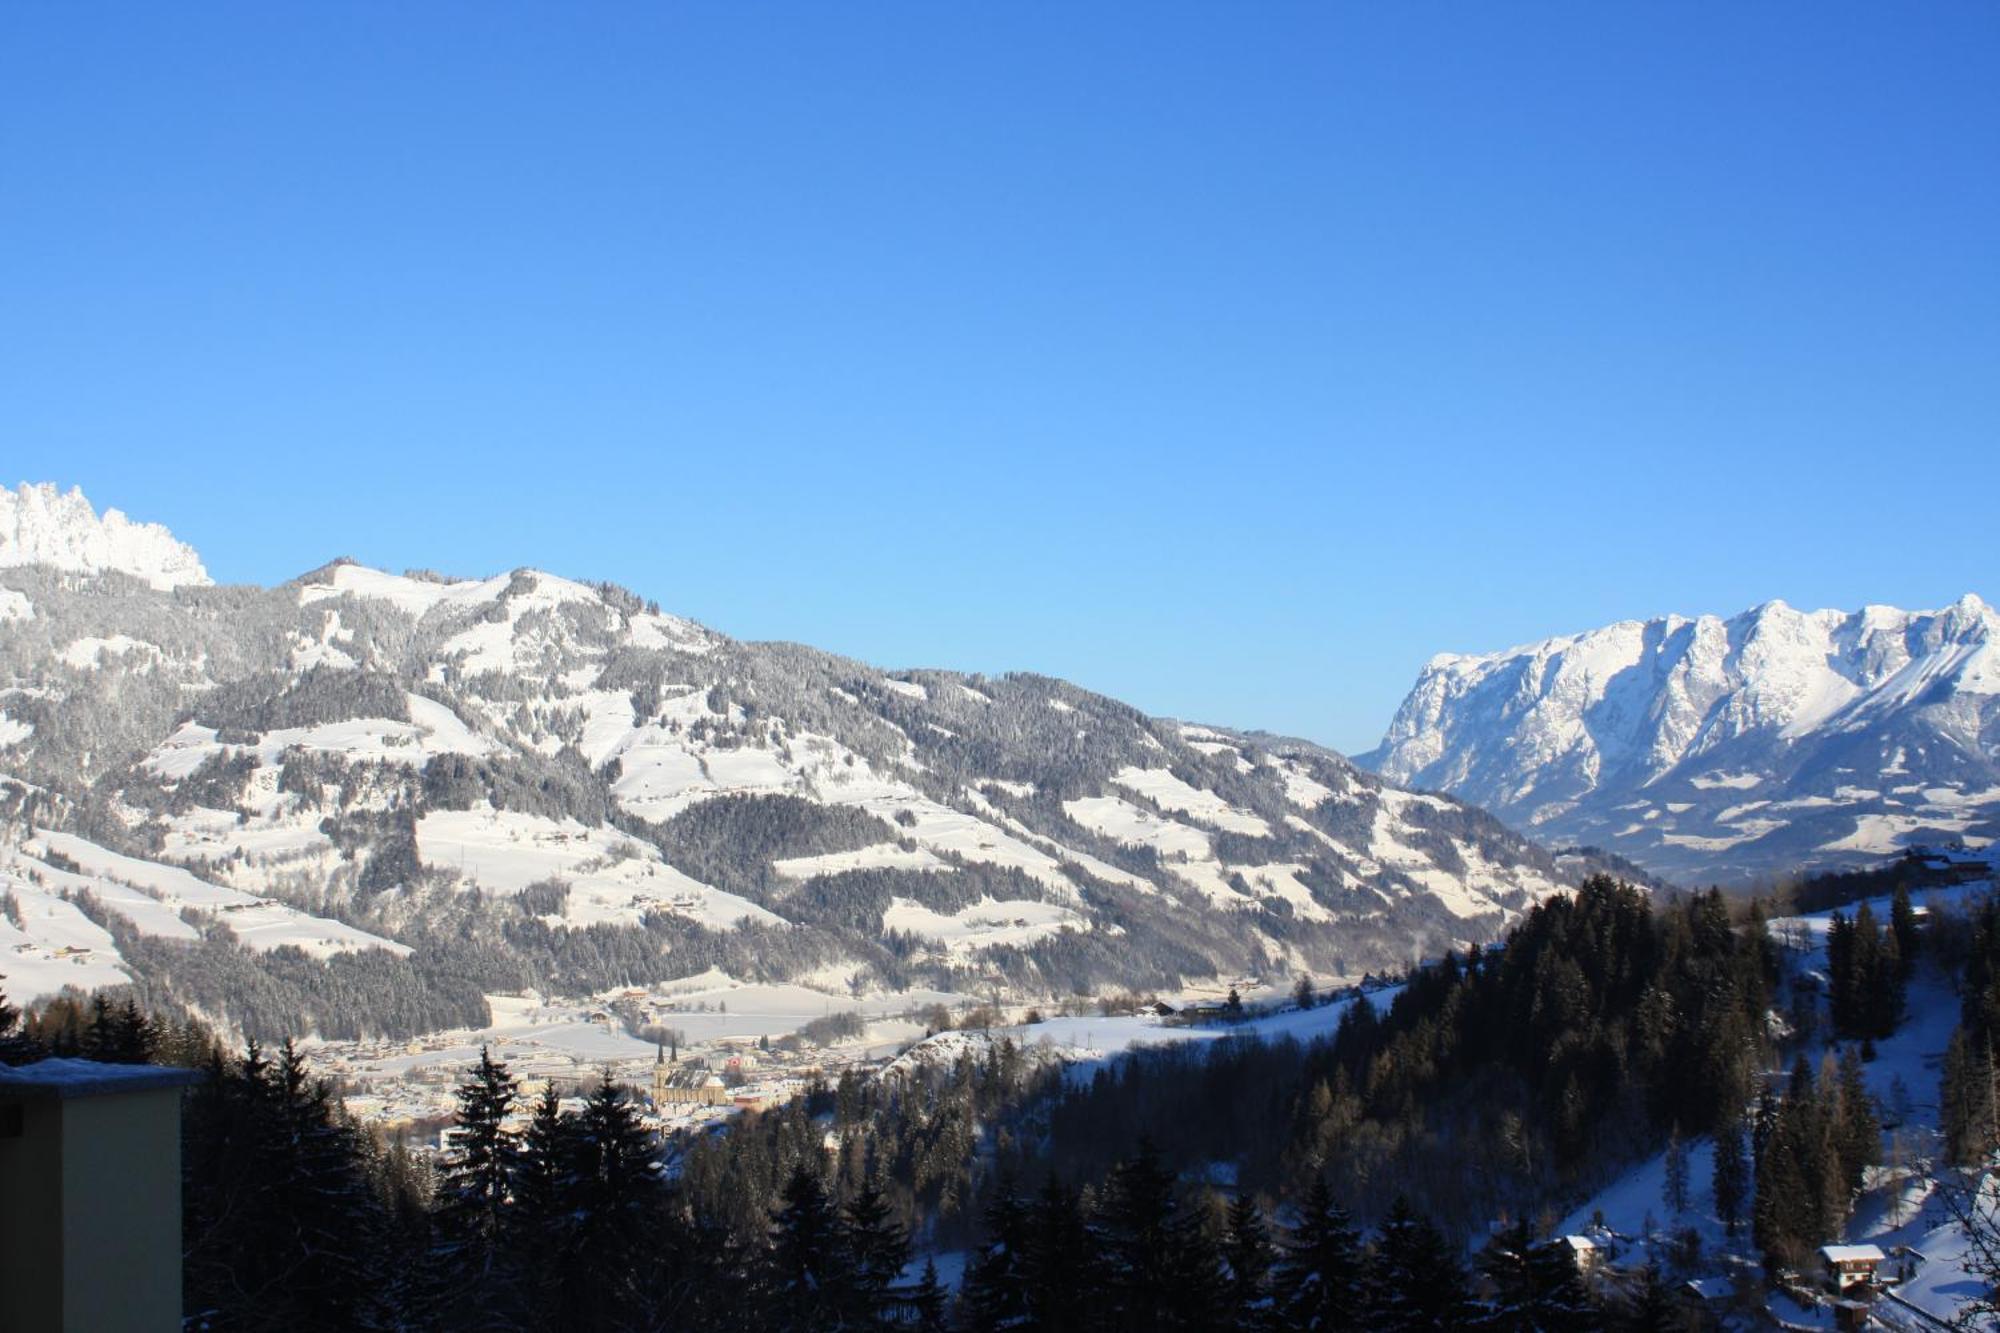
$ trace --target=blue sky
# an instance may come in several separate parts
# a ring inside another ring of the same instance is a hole
[[[802,640],[886,664],[1050,671],[1162,712],[1370,746],[1424,659],[1664,612],[1734,611],[1775,596],[1800,605],[1944,604],[1968,589],[1999,597],[2000,535],[2000,5],[1940,4],[1146,4],[0,6],[0,479],[54,480],[176,529],[224,580],[280,581],[337,555],[475,574],[525,564],[620,582],[736,636]]]

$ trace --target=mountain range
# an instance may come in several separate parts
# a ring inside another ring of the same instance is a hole
[[[1620,624],[1485,655],[1440,654],[1425,666],[1377,749],[1357,760],[1395,782],[1451,793],[1544,840],[1598,846],[1681,882],[1756,882],[1799,869],[1863,864],[1915,843],[1984,842],[2000,836],[2000,613],[1974,595],[1941,610],[1798,611],[1777,600],[1730,618],[1672,616]]]
[[[401,1034],[484,1022],[484,995],[524,988],[579,995],[722,969],[738,977],[802,982],[843,994],[921,986],[1057,994],[1286,971],[1350,977],[1491,938],[1534,902],[1574,882],[1581,870],[1453,797],[1413,792],[1310,743],[1168,720],[1042,675],[885,670],[795,644],[741,642],[663,611],[629,591],[526,569],[479,579],[387,572],[340,560],[273,588],[211,585],[196,554],[165,532],[42,486],[0,497],[0,979],[17,1001],[62,987],[133,983],[149,1002],[180,1004],[253,1033]]]

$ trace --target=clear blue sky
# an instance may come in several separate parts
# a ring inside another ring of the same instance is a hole
[[[884,664],[1055,672],[1155,711],[1371,746],[1423,659],[1663,612],[1734,611],[1776,595],[1800,605],[1943,604],[1969,589],[2000,598],[2000,4],[818,3],[0,6],[0,479],[54,480],[176,529],[224,580],[279,581],[345,552],[373,564],[483,573],[523,564],[620,582],[734,635],[807,641]]]

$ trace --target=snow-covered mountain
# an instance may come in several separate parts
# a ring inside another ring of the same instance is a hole
[[[1497,935],[1509,918],[1581,873],[1456,800],[1402,790],[1311,744],[1162,720],[1056,679],[880,669],[797,645],[737,642],[618,590],[528,570],[475,581],[334,564],[276,588],[178,586],[24,566],[0,572],[0,893],[0,983],[21,992],[124,975],[215,1015],[273,1015],[269,1030],[401,1031],[484,1021],[482,994],[531,986],[575,995],[704,972],[859,989],[998,985],[1044,994],[1291,969],[1352,976]]]
[[[1427,664],[1377,750],[1358,759],[1396,782],[1452,793],[1550,841],[1599,845],[1673,879],[1734,881],[1809,866],[1866,861],[1910,842],[1985,841],[2000,835],[2000,614],[1973,595],[1940,611],[1797,611],[1777,600],[1727,620],[1710,616],[1633,621],[1483,656],[1440,655]]]
[[[117,509],[108,509],[100,516],[78,488],[62,494],[54,485],[22,483],[15,491],[0,490],[0,567],[39,565],[81,573],[121,572],[143,580],[160,589],[207,584],[211,581],[195,551],[156,523],[135,523]]]

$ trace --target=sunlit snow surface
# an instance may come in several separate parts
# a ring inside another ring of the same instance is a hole
[[[1306,1011],[1288,1007],[1276,1013],[1238,1023],[1175,1023],[1156,1015],[1051,1017],[1038,1024],[942,1032],[910,1048],[889,1067],[891,1072],[937,1063],[949,1064],[965,1054],[981,1055],[991,1043],[1006,1039],[1029,1052],[1073,1066],[1075,1078],[1088,1079],[1094,1066],[1146,1048],[1234,1039],[1311,1041],[1332,1036],[1354,999],[1341,997]],[[1399,985],[1377,990],[1366,997],[1377,1010],[1386,1012],[1404,989]]]
[[[469,811],[438,811],[426,815],[417,822],[418,853],[427,865],[457,872],[469,883],[508,896],[538,881],[557,880],[570,888],[564,921],[574,927],[610,922],[638,923],[649,911],[668,911],[718,929],[746,919],[776,924],[783,919],[741,897],[710,887],[665,863],[656,848],[607,828],[589,828],[578,822],[483,808]]]
[[[127,919],[141,933],[188,940],[199,937],[196,929],[180,916],[184,908],[207,915],[227,926],[243,946],[257,952],[291,945],[317,958],[376,947],[407,956],[408,947],[347,924],[307,914],[284,904],[202,880],[186,870],[121,855],[69,834],[47,831],[28,841],[21,850],[3,853],[0,868],[15,894],[39,893],[54,901],[60,893],[89,893],[111,911]],[[75,873],[51,863],[52,856],[77,865]],[[103,937],[102,948],[110,949],[109,935]],[[49,937],[54,944],[65,942],[66,938]],[[0,974],[11,965],[0,960]]]
[[[159,590],[206,584],[210,581],[196,553],[157,523],[136,523],[114,508],[99,514],[79,489],[61,493],[55,486],[23,484],[13,491],[0,487],[0,567],[40,564],[78,573],[118,572],[141,578]]]
[[[205,881],[185,870],[117,854],[69,834],[45,831],[18,847],[0,848],[0,893],[11,894],[21,914],[19,925],[0,917],[0,980],[12,1001],[21,1003],[74,986],[85,989],[126,984],[130,979],[111,936],[65,896],[87,894],[142,934],[186,941],[198,940],[201,932],[182,915],[185,910],[227,926],[244,948],[261,952],[289,945],[317,958],[376,947],[407,956],[408,947],[347,924],[308,914],[282,903]],[[78,867],[74,871],[54,863],[59,860]]]
[[[1377,750],[1361,759],[1398,782],[1454,793],[1550,840],[1604,846],[1683,882],[1735,881],[1813,866],[1855,866],[1914,842],[1986,841],[1999,826],[2000,698],[2000,613],[1971,594],[1941,610],[1799,611],[1775,601],[1728,620],[1711,617],[1631,621],[1488,655],[1441,655],[1426,666]]]

